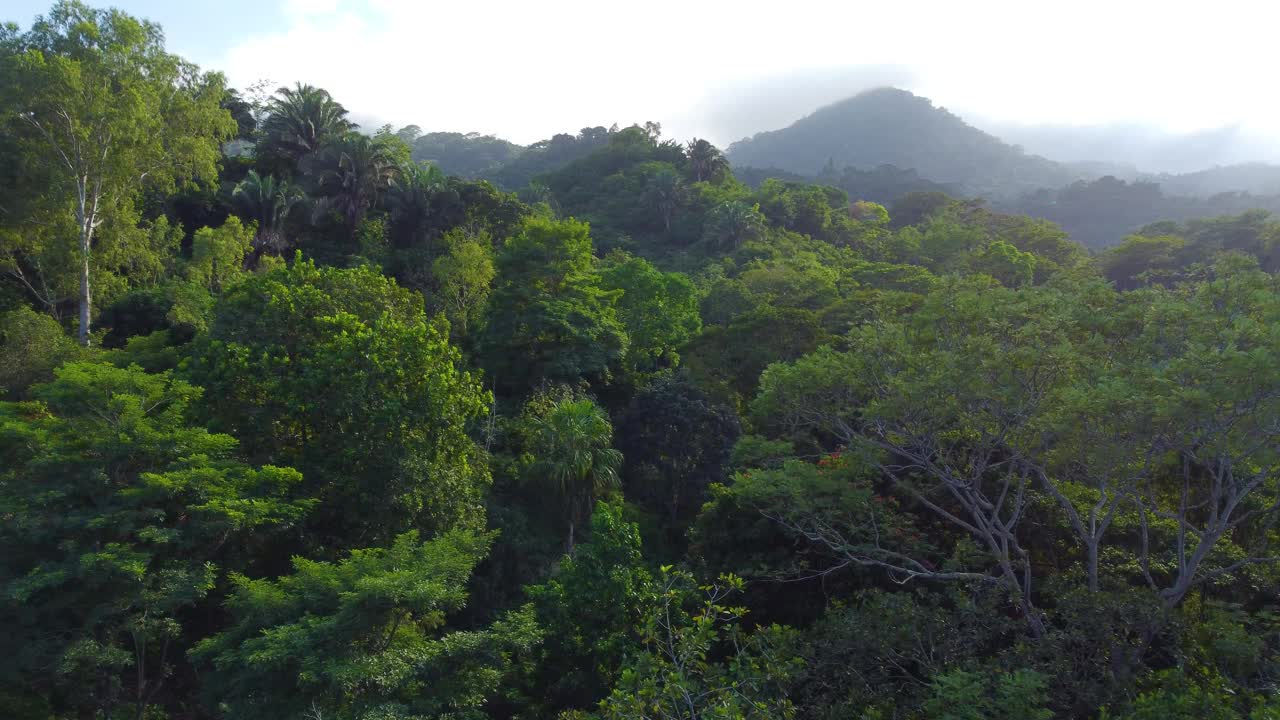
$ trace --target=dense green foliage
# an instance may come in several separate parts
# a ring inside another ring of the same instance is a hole
[[[710,142],[665,140],[657,123],[563,134],[525,149],[483,136],[355,127],[338,99],[311,85],[240,93],[164,51],[158,27],[64,1],[29,32],[0,32],[0,178],[7,196],[0,237],[0,716],[22,720],[598,720],[1198,718],[1280,718],[1280,223],[1261,209],[1208,218],[1165,198],[1163,223],[1137,213],[1123,242],[1094,255],[1055,223],[948,196],[978,180],[927,172],[954,159],[935,146],[884,145],[920,171],[864,167],[894,158],[852,158],[814,183],[786,173],[737,173]],[[115,128],[99,168],[109,202],[83,217],[75,178],[40,129],[51,116],[93,144],[93,116]],[[943,124],[996,183],[1051,168],[945,118]],[[854,103],[909,103],[926,102],[884,92]],[[839,106],[805,122],[843,122]]]

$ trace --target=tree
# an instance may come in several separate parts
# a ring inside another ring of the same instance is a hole
[[[547,486],[563,505],[562,511],[567,523],[566,550],[573,553],[576,527],[589,518],[597,497],[618,485],[623,458],[620,452],[612,448],[613,432],[611,424],[603,409],[588,398],[566,397],[552,402],[544,408],[536,398],[528,407],[528,451],[533,460],[528,469],[530,481]]]
[[[389,547],[355,550],[336,564],[294,558],[293,573],[272,581],[235,577],[235,591],[226,603],[233,619],[227,629],[199,644],[191,655],[207,667],[209,703],[228,716],[250,720],[272,720],[283,717],[364,718],[481,718],[480,708],[496,692],[515,654],[529,652],[541,638],[530,608],[513,611],[487,627],[474,630],[449,630],[446,619],[466,605],[468,577],[487,552],[491,536],[454,530],[423,543],[415,531],[399,535]]]
[[[758,239],[763,235],[767,222],[757,206],[740,201],[727,201],[714,207],[705,220],[704,239],[715,248],[726,249],[736,249],[746,242]]]
[[[404,168],[397,183],[388,190],[384,201],[389,214],[391,241],[395,247],[404,248],[422,244],[433,237],[438,228],[434,227],[437,196],[445,191],[449,180],[437,166],[425,163],[417,163]]]
[[[661,272],[645,259],[618,253],[609,255],[600,274],[600,283],[606,290],[622,292],[615,305],[618,317],[626,329],[629,340],[627,360],[632,371],[646,372],[679,363],[678,351],[701,330],[698,292],[688,277],[682,274]]]
[[[934,720],[1050,720],[1054,713],[1044,707],[1046,699],[1046,678],[1034,670],[1023,669],[1010,673],[1004,673],[990,677],[977,672],[954,670],[935,676],[931,681],[931,696],[923,704],[923,717]]]
[[[736,407],[754,395],[762,373],[772,363],[797,359],[821,346],[827,337],[816,316],[812,311],[794,308],[777,308],[764,304],[733,319],[726,328],[709,327],[687,347],[683,356],[691,378],[718,399]]]
[[[640,533],[636,524],[624,521],[622,502],[600,502],[592,513],[590,539],[576,548],[544,583],[526,588],[545,640],[539,649],[532,674],[527,678],[530,711],[537,717],[548,717],[567,709],[588,709],[605,697],[618,679],[629,652],[635,647],[636,627],[651,609],[655,590],[651,571],[643,563]]]
[[[1104,377],[1129,391],[1099,408],[1104,412],[1137,419],[1144,431],[1135,438],[1134,456],[1154,458],[1150,463],[1136,464],[1134,499],[1140,515],[1141,540],[1137,557],[1144,581],[1168,607],[1178,606],[1193,588],[1254,566],[1279,563],[1273,530],[1280,521],[1280,453],[1280,430],[1274,421],[1280,411],[1280,337],[1275,330],[1280,320],[1280,289],[1274,276],[1261,272],[1253,259],[1229,256],[1215,265],[1215,280],[1173,291],[1155,291],[1136,343],[1137,362]],[[1156,526],[1172,521],[1164,543],[1152,542],[1163,535]]]
[[[320,192],[342,215],[349,229],[354,230],[368,211],[394,183],[399,174],[399,166],[390,146],[373,138],[353,132],[324,146],[322,161],[325,167],[320,180]]]
[[[284,499],[301,478],[295,470],[278,467],[253,468],[238,460],[236,440],[188,424],[183,417],[201,390],[165,373],[154,375],[101,363],[78,362],[62,366],[53,382],[35,387],[29,404],[0,403],[0,512],[8,519],[0,529],[0,616],[10,650],[0,661],[0,675],[44,697],[58,714],[112,717],[114,707],[130,707],[129,714],[140,720],[180,673],[189,637],[182,617],[211,591],[219,576],[218,564],[238,566],[254,535],[286,527],[299,519],[310,503]]]
[[[645,193],[646,201],[661,219],[666,233],[671,233],[673,216],[683,203],[685,198],[685,189],[681,179],[674,169],[665,168],[660,170],[648,178]]]
[[[35,384],[52,380],[54,370],[64,362],[80,358],[86,351],[79,347],[53,318],[24,307],[0,315],[0,397],[11,400],[22,398],[28,388]]]
[[[262,136],[258,145],[258,154],[269,170],[273,169],[296,175],[303,160],[314,155],[327,143],[341,138],[356,126],[347,119],[347,111],[341,104],[337,103],[326,90],[299,83],[292,88],[280,87],[266,105],[267,117],[262,125]]]
[[[624,476],[627,497],[663,517],[667,527],[679,533],[690,523],[706,499],[709,485],[724,480],[730,451],[741,432],[739,419],[732,409],[714,402],[693,384],[669,378],[662,378],[635,394],[619,418],[617,425],[618,447],[627,459]]]
[[[445,236],[448,251],[433,262],[432,272],[439,289],[437,293],[446,307],[446,314],[453,323],[457,325],[462,336],[467,334],[469,321],[478,316],[483,310],[496,274],[491,240],[485,232],[473,237],[455,231]]]
[[[744,720],[775,720],[795,717],[794,707],[786,698],[786,684],[800,664],[789,652],[792,632],[776,625],[748,633],[741,627],[746,609],[721,604],[730,593],[742,590],[742,580],[732,576],[721,576],[719,584],[698,586],[690,574],[663,568],[656,607],[640,626],[644,650],[633,657],[611,695],[601,702],[598,717],[602,720],[641,718],[680,720],[695,718],[740,718]]]
[[[305,194],[287,180],[280,180],[271,175],[261,176],[254,170],[250,170],[246,178],[235,186],[232,195],[232,203],[238,213],[247,220],[257,223],[252,245],[256,256],[264,253],[281,254],[289,247],[288,229],[287,225],[295,210],[305,203]]]
[[[688,164],[688,170],[694,182],[710,181],[714,182],[724,177],[730,170],[729,163],[719,149],[704,139],[694,139],[689,142],[686,148],[686,153]]]
[[[371,268],[335,269],[296,259],[292,265],[253,276],[230,289],[215,307],[209,329],[194,346],[188,373],[208,390],[201,405],[213,426],[238,436],[252,459],[298,467],[306,479],[299,492],[321,501],[308,526],[308,541],[331,552],[383,542],[406,530],[440,531],[455,527],[477,527],[482,521],[481,497],[489,483],[488,467],[467,432],[467,424],[487,411],[490,400],[475,378],[460,368],[460,356],[441,327],[426,318],[420,294],[401,288]]]
[[[250,254],[255,233],[253,226],[244,227],[236,217],[229,217],[220,228],[202,228],[194,234],[192,242],[192,257],[186,268],[188,279],[215,294],[219,294],[230,287],[243,276],[246,257]]]
[[[1131,235],[1119,244],[1103,253],[1099,259],[1099,268],[1105,277],[1114,283],[1118,289],[1127,290],[1135,289],[1151,281],[1169,281],[1178,279],[1183,269],[1182,257],[1186,247],[1186,240],[1173,236],[1157,236]]]
[[[1033,606],[1031,554],[1019,526],[1026,514],[1033,484],[1041,480],[1034,466],[1023,461],[1037,444],[1043,415],[1052,407],[1052,398],[1086,366],[1083,351],[1101,340],[1083,333],[1058,292],[1022,293],[990,289],[990,279],[968,281],[933,294],[927,305],[905,321],[867,326],[850,334],[848,352],[822,349],[793,364],[772,366],[764,373],[753,411],[759,419],[793,431],[817,432],[868,456],[892,488],[968,536],[991,559],[992,572],[952,572],[906,552],[890,558],[853,552],[855,561],[878,564],[901,577],[994,583],[1008,593],[1036,637],[1045,634],[1043,615]],[[823,541],[847,554],[851,543],[833,535]]]
[[[543,382],[577,383],[581,380],[597,383],[607,382],[623,363],[629,342],[614,308],[619,293],[603,290],[594,269],[591,240],[585,222],[529,217],[517,235],[507,240],[497,256],[497,287],[491,295],[484,326],[478,338],[478,353],[490,379],[521,394]]]
[[[10,131],[20,137],[26,152],[49,158],[50,168],[58,168],[49,191],[65,198],[74,219],[79,275],[79,341],[87,346],[92,318],[91,273],[95,241],[102,227],[134,223],[136,196],[145,187],[170,188],[178,178],[214,179],[221,142],[235,134],[235,122],[221,106],[225,82],[219,74],[201,74],[194,65],[164,51],[161,28],[114,10],[94,10],[74,1],[60,2],[16,43],[21,51],[5,53],[3,72],[3,118]]]
[[[997,240],[989,245],[981,252],[971,258],[970,265],[974,271],[989,275],[1009,287],[1018,287],[1032,283],[1035,274],[1036,258],[1033,254],[1019,250],[1011,244],[1002,240]]]

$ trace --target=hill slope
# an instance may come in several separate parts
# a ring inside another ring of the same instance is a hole
[[[762,133],[730,145],[727,155],[735,166],[771,167],[812,176],[825,167],[870,169],[885,165],[916,170],[920,176],[936,182],[958,185],[971,194],[1008,197],[1041,187],[1059,187],[1082,177],[1080,172],[1041,157],[1031,155],[969,125],[943,108],[935,108],[930,100],[902,90],[881,87],[820,109],[784,129]]]

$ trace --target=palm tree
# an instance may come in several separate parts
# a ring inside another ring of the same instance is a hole
[[[347,110],[325,90],[300,83],[293,88],[281,87],[267,104],[267,117],[263,124],[263,136],[259,148],[259,155],[270,161],[288,161],[294,169],[302,159],[319,151],[326,143],[341,137],[356,126],[347,119]]]
[[[340,140],[325,147],[325,169],[321,177],[321,192],[327,195],[327,205],[339,209],[349,228],[354,229],[383,193],[394,186],[401,170],[387,145],[367,136],[352,132]]]
[[[684,186],[679,176],[671,169],[662,169],[649,178],[646,194],[649,203],[659,214],[663,221],[665,232],[670,233],[673,216],[683,200],[684,192]]]
[[[279,180],[270,175],[263,177],[252,169],[243,181],[237,184],[232,194],[232,201],[239,215],[258,224],[253,243],[255,257],[265,252],[280,254],[288,247],[286,224],[294,210],[305,201],[305,195],[295,186],[285,180]]]
[[[706,140],[696,138],[688,143],[686,150],[689,171],[695,182],[716,180],[728,172],[730,168],[729,163],[720,150]]]
[[[536,459],[531,468],[534,477],[545,483],[564,500],[567,507],[568,527],[567,549],[572,553],[576,526],[590,517],[597,496],[619,484],[619,473],[623,459],[622,453],[611,447],[612,427],[603,410],[590,399],[565,398],[556,402],[532,420],[531,444]]]
[[[448,179],[437,166],[427,163],[415,163],[402,170],[398,181],[386,193],[384,205],[388,212],[392,239],[397,245],[406,247],[420,244],[428,238],[428,232],[431,228],[429,221],[434,213],[436,195],[447,187]]]
[[[743,242],[758,238],[765,229],[765,219],[757,207],[737,200],[723,202],[715,207],[709,212],[704,225],[704,239],[715,247],[737,249]]]

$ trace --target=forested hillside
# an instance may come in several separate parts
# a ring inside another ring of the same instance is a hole
[[[1010,196],[1043,187],[1060,187],[1081,177],[1066,166],[1029,154],[969,125],[945,109],[934,107],[929,100],[892,87],[872,90],[817,110],[787,128],[761,133],[731,145],[727,153],[734,165],[780,169],[812,176],[825,167],[871,169],[885,164],[915,171],[934,182],[957,184],[968,194]]]
[[[524,149],[490,138],[355,126],[339,97],[301,82],[259,98],[168,52],[159,27],[122,13],[61,1],[31,27],[0,29],[0,718],[23,720],[980,720],[1270,720],[1280,715],[1280,222],[1262,209],[1197,219],[1178,209],[1095,255],[1049,220],[998,211],[925,172],[891,168],[831,172],[824,184],[735,173],[724,154],[705,139],[667,140],[656,122],[563,135]]]

